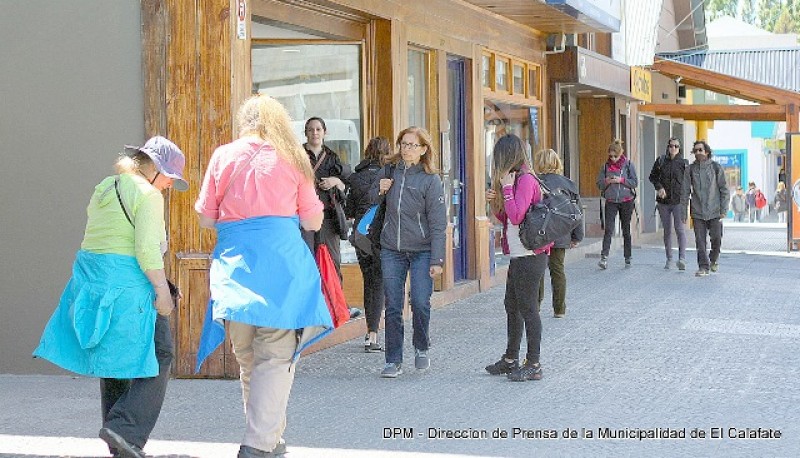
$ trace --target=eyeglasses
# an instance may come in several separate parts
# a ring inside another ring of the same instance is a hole
[[[674,144],[670,144],[669,143],[668,148],[680,148],[680,145]]]
[[[705,151],[704,148],[700,147],[701,148],[693,148],[692,152],[703,152]]]
[[[401,149],[417,149],[424,145],[422,145],[414,143],[401,142],[400,145]]]

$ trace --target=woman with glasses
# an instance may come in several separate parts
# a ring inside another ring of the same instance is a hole
[[[369,192],[372,186],[381,176],[384,160],[391,152],[391,145],[389,140],[383,137],[375,137],[369,141],[362,161],[356,166],[355,171],[350,177],[350,191],[347,197],[346,211],[348,218],[354,218],[353,227],[358,227],[361,220],[372,206]],[[380,320],[384,305],[384,295],[380,257],[356,248],[356,253],[363,280],[363,286],[364,306],[367,324],[367,333],[364,340],[364,348],[366,353],[374,353],[382,351],[377,335]]]
[[[446,208],[444,202],[442,182],[433,164],[433,149],[430,135],[424,128],[410,127],[400,132],[395,143],[399,151],[388,158],[385,163],[394,165],[393,178],[382,178],[375,183],[370,191],[374,205],[386,200],[386,213],[380,239],[381,247],[381,264],[386,304],[385,321],[385,366],[381,373],[383,378],[395,378],[402,374],[404,332],[403,313],[406,277],[410,274],[410,303],[413,315],[413,344],[415,351],[415,369],[425,370],[431,365],[428,354],[429,344],[430,299],[433,289],[433,278],[442,272],[445,250]]]
[[[143,449],[157,421],[164,400],[173,354],[169,317],[175,305],[165,273],[163,256],[167,249],[163,192],[171,188],[182,192],[189,188],[182,176],[186,158],[176,145],[164,137],[155,136],[140,147],[127,147],[130,151],[116,162],[116,174],[107,177],[96,186],[87,209],[88,217],[83,240],[73,265],[72,276],[34,354],[70,371],[84,376],[100,378],[102,426],[99,433],[113,455],[128,458],[145,457]]]
[[[612,142],[607,149],[608,159],[603,165],[598,175],[596,183],[605,201],[604,224],[604,235],[600,260],[598,266],[602,269],[606,269],[608,265],[608,257],[616,219],[619,214],[623,236],[625,267],[630,267],[632,258],[631,221],[634,209],[638,180],[634,164],[625,156],[622,141],[617,139]]]
[[[685,224],[688,200],[688,196],[683,194],[683,182],[688,179],[688,161],[683,157],[680,147],[680,141],[674,137],[668,140],[666,152],[656,159],[649,176],[649,181],[654,185],[656,192],[657,207],[664,232],[663,237],[666,256],[666,263],[663,269],[670,269],[673,263],[672,242],[672,230],[674,226],[678,244],[678,259],[676,265],[679,270],[683,271],[686,267],[685,257],[686,243]]]

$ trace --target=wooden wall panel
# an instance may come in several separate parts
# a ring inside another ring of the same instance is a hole
[[[580,113],[578,127],[579,131],[580,185],[580,195],[587,197],[600,197],[600,192],[595,183],[597,174],[607,158],[607,148],[613,140],[614,116],[614,99],[603,99],[579,98],[577,106]]]
[[[166,39],[167,14],[165,0],[141,0],[142,15],[142,59],[145,103],[144,101],[145,131],[147,138],[157,135],[167,135],[165,90],[166,80]]]
[[[198,191],[207,165],[216,147],[231,141],[233,137],[231,105],[231,56],[232,36],[230,16],[230,0],[198,0],[197,21],[198,39],[197,43],[198,69],[198,140],[198,160],[196,164],[197,189]],[[188,246],[186,251],[207,253],[213,251],[215,241],[213,235],[214,231],[203,230],[202,236],[195,245]],[[189,220],[183,230],[200,231],[196,214],[191,208],[189,212]],[[190,204],[193,205],[197,193],[193,193]]]

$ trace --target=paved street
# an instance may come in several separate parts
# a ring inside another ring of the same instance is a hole
[[[613,249],[608,270],[600,272],[593,257],[575,260],[566,267],[570,280],[566,319],[553,319],[548,296],[543,307],[542,381],[518,383],[487,375],[482,368],[502,355],[505,343],[505,319],[502,306],[503,286],[432,312],[432,367],[424,373],[414,371],[410,337],[407,333],[405,374],[393,381],[379,378],[383,355],[362,353],[359,339],[310,355],[301,362],[291,399],[286,437],[291,457],[380,457],[665,456],[798,456],[800,449],[800,317],[797,282],[800,260],[783,252],[748,255],[748,242],[755,252],[785,250],[785,245],[764,250],[767,239],[784,239],[786,232],[726,226],[724,249],[718,273],[706,278],[694,278],[695,253],[689,252],[687,272],[663,271],[663,249],[650,240],[634,251],[634,267],[624,270],[621,250]],[[105,448],[96,435],[99,425],[99,391],[95,380],[62,376],[5,376],[0,376],[0,456],[104,456]],[[172,380],[162,416],[145,451],[156,456],[234,457],[243,428],[238,381]],[[478,438],[447,438],[464,434]],[[442,438],[428,438],[431,430]]]

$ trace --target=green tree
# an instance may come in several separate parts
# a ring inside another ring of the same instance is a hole
[[[707,20],[713,20],[723,16],[727,16],[736,17],[738,8],[739,0],[707,0],[705,7],[706,16]]]
[[[775,33],[793,33],[796,29],[796,24],[789,9],[785,7],[781,9],[780,14],[774,26],[773,31]]]
[[[755,25],[757,18],[755,7],[755,0],[742,0],[742,4],[743,2],[741,13],[743,21],[749,24]]]
[[[774,31],[775,26],[781,14],[782,4],[782,0],[759,0],[758,19],[759,26],[763,29],[769,31]]]

